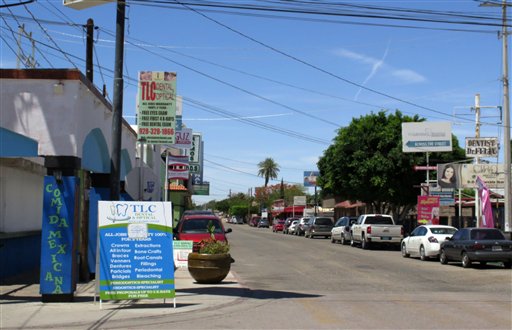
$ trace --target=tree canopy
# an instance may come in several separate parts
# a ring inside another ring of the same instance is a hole
[[[276,179],[280,170],[278,164],[271,158],[266,158],[265,160],[259,163],[258,164],[258,176],[260,176],[264,178],[264,185],[266,188],[270,179]]]
[[[414,171],[414,165],[426,165],[425,153],[402,153],[401,122],[417,122],[425,120],[416,115],[412,117],[402,115],[400,111],[387,115],[384,110],[379,113],[353,119],[349,126],[339,129],[333,143],[325,151],[317,164],[321,174],[317,181],[324,194],[332,194],[348,200],[364,202],[373,207],[374,212],[392,213],[399,218],[409,211],[417,202],[417,196],[420,192],[418,188],[421,182],[425,181],[425,173]],[[459,147],[456,137],[452,135],[453,152],[447,153],[435,153],[430,155],[430,159],[435,159],[439,162],[447,162],[464,159],[464,150]]]

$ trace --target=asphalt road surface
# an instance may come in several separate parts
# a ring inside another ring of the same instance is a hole
[[[368,250],[331,243],[329,239],[318,238],[312,239],[275,233],[270,229],[228,224],[234,231],[228,235],[232,247],[231,253],[235,260],[232,269],[244,289],[225,293],[241,296],[233,304],[216,309],[176,316],[166,327],[178,328],[235,329],[512,329],[511,304],[512,270],[504,269],[500,264],[463,269],[460,264],[441,265],[437,260],[423,262],[418,259],[403,258],[398,249],[382,249]]]

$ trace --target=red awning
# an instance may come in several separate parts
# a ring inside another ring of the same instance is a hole
[[[284,208],[284,213],[302,213],[304,210],[305,206],[289,206]]]

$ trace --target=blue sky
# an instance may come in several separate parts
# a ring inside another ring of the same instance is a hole
[[[303,183],[303,171],[316,170],[316,162],[335,136],[338,128],[348,125],[352,119],[383,109],[394,112],[395,108],[407,115],[417,114],[429,121],[450,121],[462,147],[465,137],[474,136],[474,96],[479,92],[482,106],[502,105],[502,51],[497,26],[450,24],[317,15],[294,15],[260,11],[257,16],[204,11],[205,7],[156,7],[130,1],[126,13],[124,117],[134,124],[137,71],[177,71],[177,93],[184,97],[183,122],[195,131],[202,133],[205,144],[204,179],[210,182],[210,196],[193,198],[198,203],[226,197],[229,193],[248,192],[249,188],[263,185],[263,179],[257,176],[257,163],[271,156],[281,167],[278,180],[271,182]],[[111,96],[113,87],[115,20],[116,5],[111,3],[79,11],[64,7],[61,0],[33,2],[28,5],[1,9],[1,68],[16,68],[14,34],[19,23],[25,24],[26,31],[31,32],[40,50],[35,56],[41,67],[67,68],[76,66],[84,72],[85,43],[83,28],[53,23],[70,22],[83,24],[91,17],[99,28],[95,32],[97,56],[94,77],[97,87],[105,84]],[[452,19],[455,12],[495,18],[499,22],[500,8],[479,7],[479,2],[468,0],[451,1],[353,1],[344,3],[394,8],[386,14],[396,14],[396,9],[419,9],[440,11],[448,15],[442,19]],[[482,136],[503,137],[503,130],[497,123],[497,109],[482,109]],[[417,28],[377,26],[371,24],[405,25]],[[248,3],[268,5],[265,1],[242,1]],[[466,18],[465,21],[479,22],[483,19]],[[473,30],[472,32],[450,31],[445,29]],[[10,4],[18,0],[1,0]],[[208,111],[198,106],[207,104]],[[30,49],[25,40],[24,51]],[[333,9],[324,4],[323,10]]]

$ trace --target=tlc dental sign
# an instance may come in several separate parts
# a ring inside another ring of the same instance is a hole
[[[465,149],[466,151],[466,157],[497,157],[499,148],[498,142],[498,138],[470,138],[466,137],[466,145]]]

